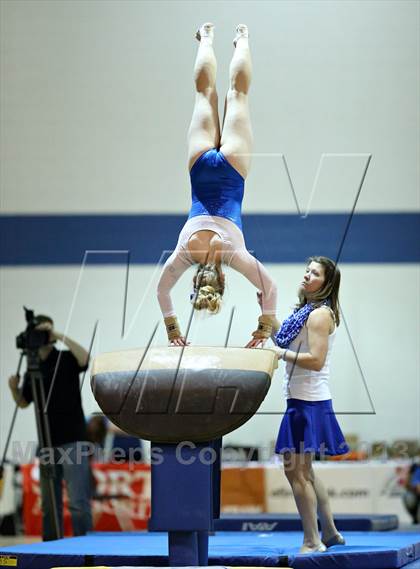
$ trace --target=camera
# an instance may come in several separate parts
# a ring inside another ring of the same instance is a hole
[[[34,311],[24,307],[27,328],[16,337],[16,346],[17,348],[25,351],[36,350],[50,343],[50,335],[49,331],[39,330],[35,328],[45,320],[40,321],[37,317],[34,316]]]

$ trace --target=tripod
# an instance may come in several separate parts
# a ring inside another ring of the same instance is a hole
[[[47,480],[47,494],[46,498],[50,506],[49,511],[53,512],[53,523],[55,539],[60,539],[62,536],[62,530],[58,514],[57,503],[54,487],[54,481],[56,474],[55,460],[47,411],[46,406],[46,400],[42,374],[40,370],[40,360],[37,349],[24,349],[21,354],[16,375],[19,375],[22,359],[26,354],[27,360],[27,371],[25,376],[30,383],[32,392],[39,446],[42,449],[47,451],[47,455],[49,459],[43,467],[43,474]],[[0,467],[0,476],[3,477],[3,471],[7,453],[20,401],[18,401],[15,407]],[[20,397],[22,399],[22,391]]]

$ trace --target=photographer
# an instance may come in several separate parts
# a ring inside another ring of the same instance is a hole
[[[49,475],[48,466],[54,465],[53,487],[56,499],[58,519],[63,535],[63,517],[62,480],[66,482],[74,536],[83,535],[92,528],[92,519],[90,503],[90,468],[86,450],[88,446],[87,440],[85,419],[82,407],[79,380],[79,374],[88,368],[89,354],[84,348],[72,340],[54,331],[52,318],[40,314],[36,318],[37,325],[35,330],[48,332],[48,343],[38,348],[39,367],[47,405],[46,411],[51,439],[52,449],[39,448],[40,468],[40,481],[42,504],[43,528],[43,541],[57,538],[54,523],[54,514],[48,493]],[[27,407],[33,400],[32,383],[27,372],[22,385],[19,389],[19,376],[15,375],[9,378],[9,385],[15,402],[22,408]],[[57,341],[63,342],[70,350],[59,351],[52,345]],[[47,440],[44,428],[42,440]],[[42,400],[39,393],[38,400]]]

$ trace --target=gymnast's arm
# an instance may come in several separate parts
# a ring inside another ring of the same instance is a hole
[[[276,339],[276,335],[279,330],[281,327],[281,323],[275,316],[273,317],[272,318],[272,327],[271,338],[274,344],[277,345]],[[262,309],[262,292],[258,290],[257,295],[257,302]]]
[[[246,250],[242,250],[235,252],[229,264],[231,267],[245,276],[261,293],[261,305],[262,314],[268,315],[274,318],[276,314],[277,292],[277,287],[262,264]]]
[[[308,370],[319,371],[323,368],[328,350],[328,340],[332,323],[331,313],[321,308],[314,310],[309,316],[306,324],[308,329],[308,336],[309,352],[300,353],[287,349],[279,348],[275,348],[279,358]]]
[[[276,318],[277,286],[271,278],[263,265],[245,249],[235,251],[229,264],[234,269],[242,274],[257,288],[261,291],[261,305],[262,315],[273,326],[278,322]],[[265,339],[255,337],[249,342],[246,347],[257,347],[264,344]]]
[[[178,325],[177,319],[170,295],[170,291],[179,279],[183,273],[187,270],[191,263],[184,259],[180,250],[176,249],[167,260],[163,268],[157,287],[157,294],[158,300],[164,319],[168,334],[168,338],[172,345],[186,345],[186,340],[182,335]]]

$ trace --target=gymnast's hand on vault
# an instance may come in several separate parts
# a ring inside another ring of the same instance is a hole
[[[248,348],[263,348],[265,343],[267,339],[265,338],[252,338],[246,345],[245,347]]]
[[[186,346],[190,345],[190,342],[187,342],[185,337],[181,336],[178,337],[171,340],[169,345],[172,346]]]

